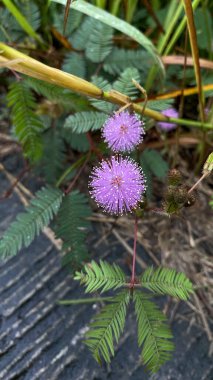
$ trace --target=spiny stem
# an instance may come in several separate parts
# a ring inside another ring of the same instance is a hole
[[[132,287],[133,289],[135,282],[135,270],[136,254],[137,237],[138,224],[138,220],[136,215],[135,219],[134,236],[134,244],[133,253],[132,270],[132,274],[131,278],[130,287]]]

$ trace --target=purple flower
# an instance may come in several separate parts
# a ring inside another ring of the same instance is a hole
[[[160,128],[161,129],[165,131],[169,131],[175,129],[177,126],[177,124],[175,124],[167,122],[158,122],[157,124]],[[174,108],[170,108],[163,111],[162,112],[163,115],[174,118],[178,118],[178,113]]]
[[[123,112],[115,114],[106,121],[103,127],[103,137],[105,141],[114,152],[126,151],[130,151],[134,149],[134,147],[142,141],[142,135],[145,133],[142,127],[143,123],[139,120],[136,114],[131,114],[128,112]]]
[[[144,177],[142,171],[136,163],[129,158],[125,158],[112,156],[110,160],[103,160],[99,166],[94,168],[91,174],[91,179],[90,184],[91,189],[90,193],[99,206],[103,207],[104,210],[112,214],[122,214],[130,211],[136,207],[146,189]]]

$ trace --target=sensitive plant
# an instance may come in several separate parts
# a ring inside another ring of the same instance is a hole
[[[130,6],[125,9],[125,20],[132,20],[135,11],[135,27],[121,20],[123,8],[111,9],[113,16],[118,15],[117,20],[90,4],[80,0],[72,3],[65,27],[63,14],[56,4],[50,4],[48,21],[45,6],[36,1],[30,9],[28,1],[22,9],[25,24],[16,11],[17,20],[16,24],[9,8],[3,8],[3,15],[5,28],[1,28],[0,63],[11,70],[12,75],[8,74],[8,94],[5,100],[10,108],[13,126],[12,135],[23,151],[28,170],[29,166],[34,168],[35,173],[45,179],[47,185],[37,192],[24,213],[20,213],[0,240],[0,257],[7,258],[16,255],[22,247],[28,247],[36,236],[51,223],[51,228],[62,243],[63,256],[62,261],[74,275],[74,279],[86,286],[86,293],[111,291],[105,306],[90,325],[85,342],[98,362],[102,360],[109,362],[115,351],[115,345],[122,334],[129,305],[133,302],[138,326],[138,345],[142,348],[141,359],[150,371],[156,372],[165,361],[169,359],[174,348],[171,332],[164,315],[151,299],[151,295],[168,295],[186,301],[193,291],[192,283],[185,275],[170,268],[148,268],[137,278],[135,274],[138,221],[149,208],[149,201],[153,200],[152,179],[168,183],[161,205],[152,211],[171,217],[196,202],[193,191],[199,182],[189,190],[177,169],[169,170],[169,152],[162,152],[152,147],[153,137],[161,142],[161,132],[175,129],[177,125],[192,128],[200,139],[200,127],[204,128],[207,138],[212,132],[212,124],[208,121],[179,118],[174,106],[173,95],[155,97],[156,93],[161,93],[164,88],[172,89],[177,88],[183,83],[181,66],[175,68],[175,75],[171,65],[165,72],[160,55],[168,53],[172,42],[178,37],[174,21],[168,29],[168,20],[165,16],[165,35],[160,35],[156,49],[143,32],[139,22],[153,29],[153,20],[148,14],[142,15]],[[86,263],[90,261],[86,240],[87,233],[91,228],[90,217],[92,213],[90,198],[76,190],[77,181],[91,161],[93,166],[89,182],[90,195],[104,211],[115,216],[130,212],[129,218],[134,224],[134,252],[131,277],[127,276],[120,266],[103,261]],[[185,72],[185,83],[194,88],[177,90],[181,96],[197,90],[194,86],[194,76],[188,68]],[[33,52],[34,59],[17,51],[20,40]],[[203,88],[204,94],[209,102],[209,77],[207,69],[203,76],[204,84]],[[212,171],[211,154],[204,165],[202,180]],[[181,5],[176,9],[169,4],[161,10],[166,15],[182,11]],[[200,140],[200,167],[208,153]],[[148,103],[144,102],[144,92],[135,83],[141,83],[149,92]],[[40,64],[34,44],[45,57],[45,64]],[[51,67],[56,56],[61,70]],[[199,47],[209,46],[207,41],[201,40]],[[47,23],[41,40],[42,24]],[[15,41],[16,49],[6,45]],[[155,124],[159,127],[152,135],[152,128]],[[158,28],[154,26],[153,32],[157,36]],[[48,43],[51,48],[47,54]]]

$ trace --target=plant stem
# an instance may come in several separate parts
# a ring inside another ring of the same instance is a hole
[[[111,297],[96,297],[92,298],[85,298],[70,300],[61,300],[57,302],[58,304],[63,305],[68,305],[89,303],[93,303],[105,301],[109,301],[113,298]]]
[[[131,288],[134,288],[135,280],[135,270],[136,254],[137,237],[138,224],[138,220],[136,215],[135,217],[135,221],[134,232],[134,243],[133,252],[132,269],[132,273],[130,285]]]
[[[99,88],[93,84],[83,79],[51,67],[44,64],[0,42],[0,63],[6,67],[11,65],[11,60],[20,59],[19,63],[13,63],[13,69],[19,72],[21,72],[29,76],[66,88],[83,95],[104,100],[119,105],[120,107],[125,105],[131,101],[127,96],[114,90],[108,92],[104,92]],[[201,121],[188,120],[172,118],[168,118],[161,113],[150,109],[146,107],[143,115],[159,121],[165,121],[177,124],[198,127],[202,127],[208,129],[213,129],[212,123],[204,123]],[[133,110],[141,115],[143,112],[143,106],[133,102],[132,105]]]
[[[56,185],[56,187],[59,187],[64,180],[74,169],[78,168],[81,164],[82,163],[87,159],[87,155],[83,155],[83,156],[78,159],[80,160],[78,160],[67,169],[65,171],[61,176],[57,182]]]
[[[205,172],[196,183],[192,186],[188,192],[189,195],[198,185],[205,177],[209,175],[209,173],[207,172]]]
[[[84,163],[81,167],[79,171],[76,175],[74,179],[73,179],[68,187],[65,192],[66,195],[70,193],[74,185],[80,176],[85,167],[89,160],[91,153],[92,152],[89,152]]]

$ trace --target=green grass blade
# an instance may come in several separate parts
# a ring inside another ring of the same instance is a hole
[[[178,39],[183,31],[186,25],[187,21],[187,20],[186,16],[184,16],[176,30],[169,43],[164,52],[164,55],[168,55],[171,51],[175,44]],[[194,0],[192,4],[192,7],[194,11],[198,6],[201,0]]]
[[[28,35],[32,37],[36,40],[41,43],[41,39],[40,37],[34,30],[23,15],[13,3],[11,0],[3,0],[4,5],[6,6],[9,11],[10,11],[17,21],[22,28]]]
[[[199,52],[197,42],[197,38],[195,25],[194,21],[193,10],[191,2],[191,0],[183,0],[186,15],[187,19],[187,23],[189,34],[192,53],[194,64],[195,75],[198,89],[198,96],[200,109],[200,113],[201,121],[205,122],[204,121],[205,119],[204,112],[204,104],[203,100],[204,98],[202,88],[202,82],[200,69],[199,56]]]

